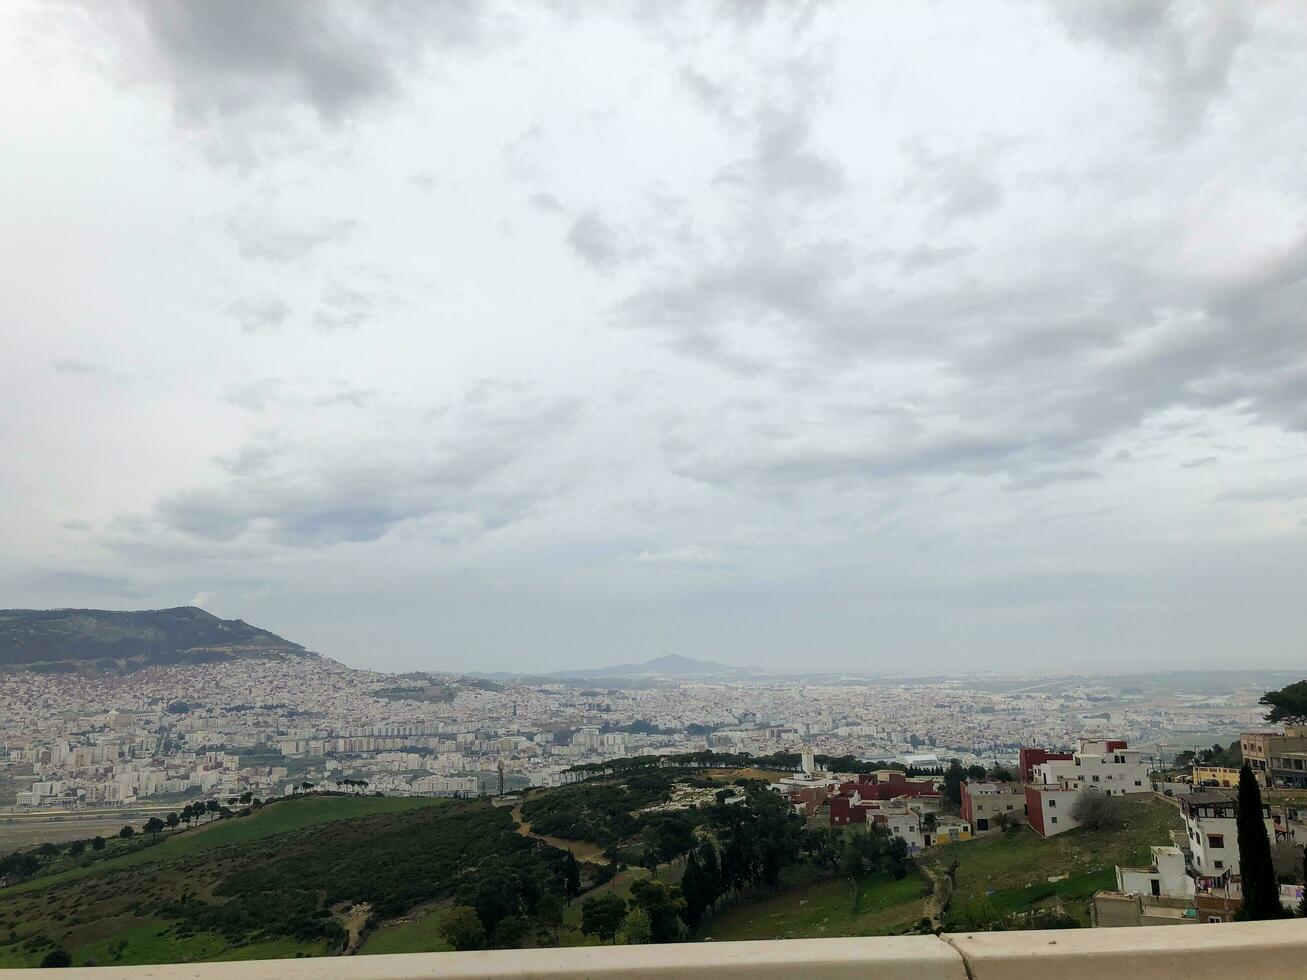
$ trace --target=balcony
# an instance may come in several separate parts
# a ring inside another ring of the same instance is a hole
[[[704,977],[720,980],[785,980],[810,977],[834,980],[1095,980],[1116,976],[1138,980],[1177,977],[1193,980],[1240,977],[1276,980],[1307,976],[1307,921],[1288,921],[1224,924],[1192,929],[1137,928],[959,934],[941,936],[829,939],[390,955],[199,964],[66,969],[61,975],[86,980],[387,980],[470,980],[474,978],[657,980]]]

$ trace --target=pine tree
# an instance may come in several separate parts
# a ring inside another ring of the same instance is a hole
[[[1246,920],[1262,920],[1279,918],[1283,915],[1271,856],[1270,845],[1265,826],[1260,790],[1249,766],[1245,764],[1241,769],[1236,816],[1238,844],[1243,897],[1242,918]]]

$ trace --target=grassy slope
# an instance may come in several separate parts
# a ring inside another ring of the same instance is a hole
[[[52,911],[66,894],[72,902],[103,873],[112,874],[141,865],[194,856],[229,845],[246,843],[339,820],[437,805],[444,801],[420,798],[306,796],[271,805],[248,817],[219,821],[177,835],[154,847],[0,891],[0,920],[9,915],[7,900],[29,891],[51,888],[43,907]],[[125,914],[80,924],[70,917],[22,922],[24,936],[33,928],[62,942],[78,965],[86,963],[129,965],[166,962],[287,957],[325,954],[325,945],[284,939],[232,948],[221,936],[203,933],[179,938],[164,920]],[[27,951],[20,946],[0,945],[0,968],[36,966],[48,950]],[[124,938],[129,944],[116,960],[110,952],[110,943]]]
[[[1169,830],[1181,827],[1178,807],[1154,798],[1129,802],[1130,816],[1123,828],[1093,832],[1078,829],[1044,840],[1025,827],[1013,833],[994,834],[974,841],[956,843],[927,851],[922,860],[941,872],[955,859],[959,862],[956,891],[951,906],[956,909],[993,891],[990,900],[1004,911],[1024,911],[1049,887],[1048,877],[1070,874],[1071,878],[1052,886],[1064,900],[1067,911],[1086,922],[1088,901],[1095,890],[1113,886],[1115,865],[1137,866],[1147,863],[1150,845],[1170,844]]]
[[[452,949],[437,932],[444,907],[437,907],[425,910],[413,917],[384,925],[368,935],[359,949],[359,954],[377,954],[446,951]]]
[[[919,920],[922,913],[924,880],[915,874],[896,882],[889,875],[877,874],[864,879],[857,908],[853,907],[851,886],[846,880],[840,879],[786,889],[777,895],[739,905],[719,913],[701,930],[703,937],[717,941],[778,939],[878,935],[901,931]]]
[[[243,843],[332,821],[406,810],[439,803],[437,799],[414,797],[345,797],[313,795],[281,801],[267,806],[248,817],[227,819],[206,824],[169,836],[160,844],[116,858],[111,858],[43,877],[6,889],[0,898],[38,889],[89,875],[182,857],[236,843]]]
[[[935,848],[920,856],[919,861],[942,873],[955,858],[959,862],[958,887],[951,907],[956,911],[975,899],[987,898],[999,912],[1017,912],[1050,903],[1049,891],[1060,897],[1067,911],[1086,924],[1089,901],[1096,890],[1113,887],[1115,865],[1146,864],[1150,845],[1170,843],[1169,831],[1181,825],[1176,806],[1151,798],[1129,803],[1130,816],[1124,828],[1095,832],[1075,830],[1044,841],[1027,828]],[[916,923],[924,912],[919,878],[897,883],[869,878],[857,913],[852,912],[850,886],[842,880],[811,884],[795,883],[780,893],[719,912],[701,932],[717,941],[887,934],[902,932]],[[1048,877],[1069,875],[1057,883],[1048,883]]]

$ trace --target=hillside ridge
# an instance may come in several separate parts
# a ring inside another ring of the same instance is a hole
[[[53,609],[0,609],[0,668],[28,668],[52,671],[68,671],[82,669],[128,670],[155,664],[203,663],[243,657],[275,658],[316,656],[299,644],[238,619],[225,620],[193,605],[160,609],[127,611],[75,608]]]

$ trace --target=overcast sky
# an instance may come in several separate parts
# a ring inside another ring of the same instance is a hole
[[[725,3],[108,3],[0,5],[0,606],[145,608],[191,603],[263,626],[353,665],[401,669],[541,669],[625,662],[671,653],[784,669],[926,670],[1298,666],[1307,643],[1307,8],[1299,2]]]

